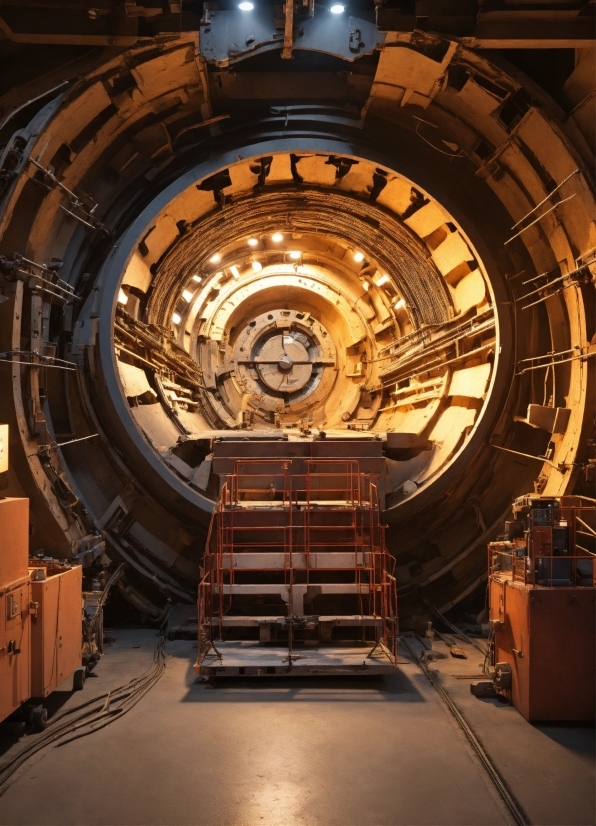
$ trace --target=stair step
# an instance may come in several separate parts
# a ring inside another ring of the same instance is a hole
[[[305,615],[304,621],[346,627],[381,626],[383,620],[379,617],[364,615]],[[287,624],[288,617],[262,616],[235,616],[225,615],[222,619],[222,627],[258,627],[263,624],[277,624],[283,626]],[[214,615],[212,619],[212,625],[219,625],[219,617]]]
[[[227,583],[222,586],[221,593],[225,595],[277,595],[285,602],[289,604],[292,598],[292,612],[298,614],[304,614],[304,599],[309,602],[320,594],[361,594],[365,595],[369,593],[369,584],[339,583],[301,584],[290,586],[282,584],[231,584]],[[220,585],[214,585],[213,590],[217,596],[220,592]]]
[[[228,676],[233,677],[290,676],[377,674],[390,674],[396,670],[391,652],[381,643],[350,643],[346,645],[325,645],[294,651],[290,656],[287,647],[279,646],[262,647],[256,642],[243,642],[226,641],[215,643],[200,662],[195,664],[195,672],[208,677]]]
[[[291,558],[292,567],[299,570],[309,568],[313,570],[341,570],[352,569],[370,564],[370,552],[339,551],[327,552],[314,551],[308,555],[308,566],[306,553],[300,552],[292,553]],[[221,567],[225,569],[250,570],[282,570],[289,567],[289,554],[271,551],[263,553],[257,552],[223,553]]]

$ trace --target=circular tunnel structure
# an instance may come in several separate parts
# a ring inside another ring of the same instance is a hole
[[[586,157],[578,136],[564,129],[555,103],[513,68],[494,64],[455,41],[432,35],[390,35],[356,65],[338,56],[318,55],[342,71],[350,102],[309,98],[309,74],[296,67],[291,82],[303,90],[282,101],[263,81],[274,61],[248,55],[237,72],[214,62],[191,35],[85,59],[85,72],[2,126],[10,168],[2,202],[0,335],[6,393],[0,401],[0,418],[11,423],[11,492],[31,497],[33,548],[93,565],[122,560],[129,566],[121,590],[146,615],[157,618],[167,600],[193,602],[208,525],[220,482],[211,464],[214,439],[379,439],[385,455],[384,512],[389,550],[396,556],[401,612],[411,616],[428,601],[444,611],[483,585],[486,545],[498,532],[514,497],[534,490],[550,495],[585,491],[582,470],[593,429],[594,270],[594,205]],[[252,61],[259,61],[258,82],[249,83]]]

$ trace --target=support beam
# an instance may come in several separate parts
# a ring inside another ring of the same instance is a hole
[[[285,7],[285,19],[284,44],[281,56],[284,59],[291,59],[293,52],[293,34],[294,12],[294,0],[286,0]]]

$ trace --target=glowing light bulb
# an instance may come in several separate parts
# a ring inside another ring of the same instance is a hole
[[[192,300],[193,294],[191,291],[187,290],[183,290],[182,295],[185,301],[189,302]]]
[[[301,256],[301,252],[299,251],[291,251],[289,254],[290,258],[294,260],[296,260],[300,258]]]
[[[390,280],[388,274],[384,274],[375,282],[377,287],[380,287],[387,283]]]
[[[355,262],[359,263],[363,261],[364,259],[364,254],[361,252],[355,252],[353,256]]]
[[[175,311],[172,316],[172,320],[174,324],[180,324],[181,320],[181,316],[177,313]]]
[[[259,272],[263,269],[262,264],[258,261],[253,261],[252,264],[252,268],[255,272]]]
[[[235,265],[231,265],[230,270],[232,274],[235,279],[239,279],[240,273],[237,266]]]
[[[197,283],[201,283],[202,279],[198,274],[194,274],[192,277],[192,280]]]
[[[238,8],[243,11],[250,11],[254,9],[254,4],[248,0],[243,0],[243,2],[239,3]]]
[[[125,291],[121,288],[119,290],[117,302],[123,305],[126,305],[129,299],[129,297]]]
[[[331,13],[336,14],[340,14],[344,12],[345,10],[345,5],[341,3],[334,3],[330,8]]]
[[[209,258],[210,263],[218,263],[221,259],[221,254],[217,253],[213,254],[215,255],[212,255],[210,259]]]
[[[402,298],[398,298],[395,302],[393,307],[397,310],[401,309],[401,308],[405,307],[406,303],[404,299]]]
[[[281,232],[276,232],[271,236],[271,240],[275,243],[279,243],[283,240],[283,236]]]
[[[253,247],[257,246],[259,242],[257,238],[249,238],[247,242],[249,246]]]

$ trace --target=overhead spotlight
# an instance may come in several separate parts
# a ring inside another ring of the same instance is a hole
[[[126,305],[129,299],[129,297],[127,293],[121,288],[119,290],[117,302],[123,305]]]
[[[210,263],[219,263],[221,260],[221,254],[217,253],[216,253],[209,259]]]
[[[202,279],[198,274],[194,274],[192,277],[192,280],[197,283],[201,283]]]
[[[246,11],[244,12],[250,11],[254,9],[254,4],[248,0],[243,0],[243,2],[239,3],[238,8],[242,11]]]
[[[255,272],[259,272],[263,269],[262,264],[258,261],[253,261],[252,264],[252,268]]]
[[[279,232],[275,232],[271,237],[271,239],[274,243],[278,243],[282,241],[283,241],[283,234]]]
[[[249,246],[253,247],[257,246],[259,242],[257,238],[250,238],[247,243],[248,243]]]
[[[191,301],[193,297],[193,293],[190,291],[185,289],[182,293],[182,297],[183,297],[185,301],[189,302]]]
[[[380,287],[387,283],[390,279],[388,275],[384,274],[375,282],[377,287]]]
[[[364,259],[364,254],[361,252],[355,252],[353,256],[355,262],[359,263],[363,261]]]
[[[330,8],[331,13],[336,14],[340,14],[344,12],[346,8],[344,4],[340,3],[333,3]]]
[[[289,257],[294,260],[298,260],[301,256],[301,252],[299,251],[292,251],[289,253]]]
[[[395,302],[393,307],[397,310],[402,308],[405,307],[406,303],[404,299],[402,298],[398,298]]]
[[[177,313],[175,311],[172,316],[172,320],[174,324],[180,324],[181,320],[181,316]]]
[[[239,279],[240,273],[237,266],[235,265],[231,265],[230,270],[232,274],[235,279]]]

